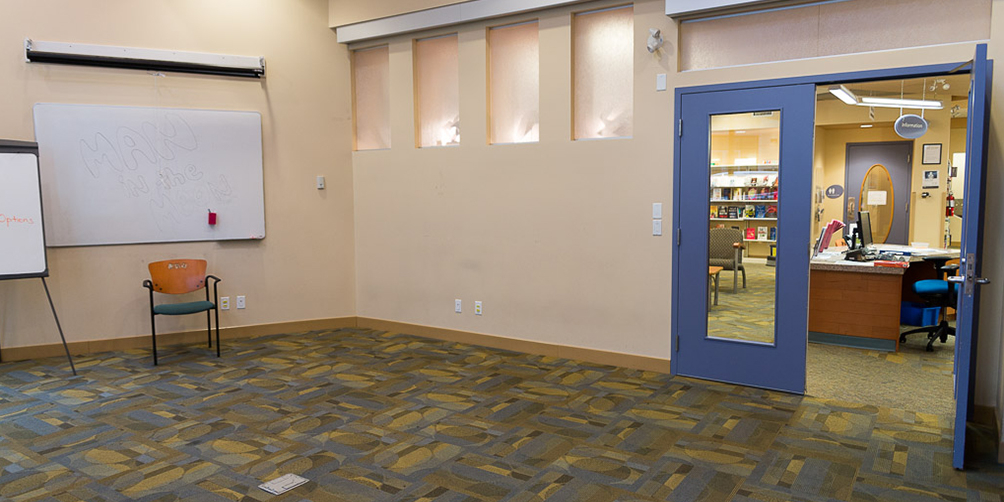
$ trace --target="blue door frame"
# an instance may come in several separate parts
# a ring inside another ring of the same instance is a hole
[[[986,59],[986,44],[977,44],[975,59],[965,62],[915,66],[806,76],[676,88],[674,103],[674,198],[673,229],[674,247],[678,247],[678,230],[681,226],[681,116],[683,96],[708,92],[751,89],[808,84],[821,85],[901,78],[912,78],[951,73],[973,74],[970,103],[970,113],[967,129],[967,171],[977,171],[979,194],[966,193],[966,197],[973,197],[979,201],[976,210],[982,211],[982,182],[986,161],[986,143],[985,136],[988,126],[992,61]],[[956,415],[953,460],[953,466],[962,469],[964,459],[965,425],[972,407],[973,387],[975,380],[975,361],[979,299],[978,292],[972,296],[960,295],[958,308],[961,313],[965,308],[971,315],[957,331],[957,336],[962,342],[957,341],[956,356]],[[671,354],[675,360],[670,366],[671,375],[677,375],[679,367],[678,336],[680,329],[680,252],[674,252],[672,259],[672,289]],[[967,251],[966,239],[972,241],[968,246],[978,257],[982,242],[982,218],[970,218],[965,231],[963,252]],[[970,211],[969,201],[964,198],[966,202],[964,210]],[[975,269],[978,276],[980,268],[978,261]],[[806,213],[807,225],[811,216]],[[967,188],[970,179],[967,172]]]

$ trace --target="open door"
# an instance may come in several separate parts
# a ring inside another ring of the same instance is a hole
[[[990,282],[980,277],[982,261],[984,196],[984,179],[986,175],[986,168],[992,63],[987,60],[987,45],[979,44],[972,65],[968,115],[963,217],[961,243],[961,258],[960,275],[948,279],[959,284],[956,327],[955,380],[956,413],[954,433],[953,466],[958,469],[964,468],[966,425],[972,409],[979,313],[980,285]]]

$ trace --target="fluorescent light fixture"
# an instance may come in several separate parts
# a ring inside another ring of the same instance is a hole
[[[892,108],[905,108],[928,109],[942,109],[944,104],[940,101],[891,98],[866,97],[862,96],[860,106],[868,106]]]
[[[872,128],[873,126],[873,124],[861,124],[860,127],[863,128]]]
[[[941,101],[873,97],[859,97],[843,85],[835,85],[828,88],[829,92],[846,104],[850,105],[874,107],[895,108],[936,109],[942,109],[943,105]]]
[[[264,77],[265,66],[264,57],[258,56],[242,56],[163,50],[40,41],[25,39],[25,59],[29,62],[78,65],[203,74],[256,78]]]
[[[859,105],[857,96],[843,85],[835,85],[829,87],[829,92],[846,104],[851,105]]]

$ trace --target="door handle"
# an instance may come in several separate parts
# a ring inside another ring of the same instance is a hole
[[[989,284],[991,282],[990,279],[984,278],[976,278],[975,281],[977,284],[981,284],[981,285],[985,284]]]
[[[964,283],[965,281],[965,277],[963,276],[950,276],[946,278],[946,281],[952,283]]]

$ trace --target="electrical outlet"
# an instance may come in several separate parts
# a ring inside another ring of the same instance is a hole
[[[480,301],[475,301],[475,305],[474,310],[475,315],[481,316],[483,312],[482,306],[482,302]]]
[[[225,297],[220,297],[219,308],[222,310],[229,310],[230,308],[230,297],[228,296],[223,296]]]
[[[461,313],[462,311],[462,300],[458,299],[455,299],[455,313]]]
[[[236,297],[236,303],[237,309],[245,309],[246,305],[246,298],[244,295],[240,295]]]

